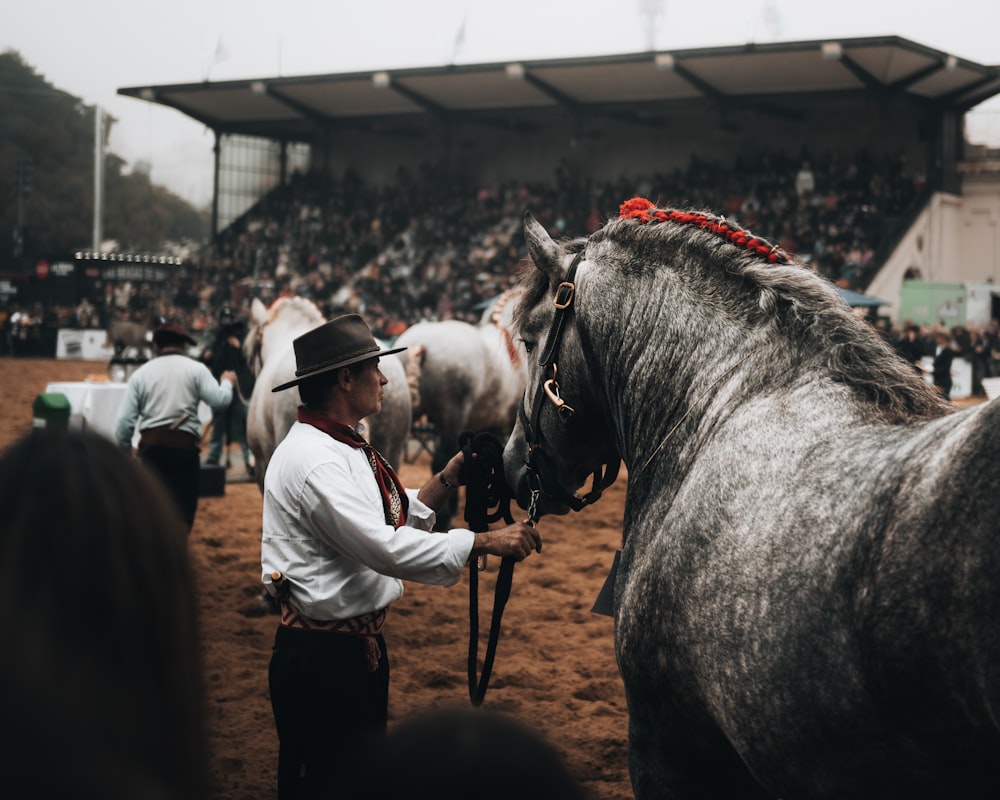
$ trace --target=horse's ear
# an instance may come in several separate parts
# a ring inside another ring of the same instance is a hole
[[[267,321],[268,313],[267,309],[261,300],[255,297],[251,302],[250,313],[251,318],[257,326],[261,326]]]
[[[549,235],[545,228],[527,211],[524,216],[524,232],[528,252],[535,266],[546,275],[553,284],[559,283],[562,279],[561,267],[563,251]]]

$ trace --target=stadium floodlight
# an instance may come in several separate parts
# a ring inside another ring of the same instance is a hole
[[[948,54],[945,60],[945,70],[952,71],[956,69],[958,65],[958,59],[954,55]]]
[[[829,60],[838,60],[842,57],[843,53],[842,45],[838,42],[824,42],[821,46],[821,53],[823,58]]]
[[[388,72],[382,71],[373,74],[372,79],[373,83],[376,88],[388,88],[391,84],[391,78]]]
[[[265,82],[260,80],[254,81],[250,84],[250,90],[253,94],[258,95],[263,95],[267,93],[267,86]]]
[[[525,70],[522,64],[518,63],[513,63],[506,65],[505,71],[508,78],[514,80],[523,80],[525,76]]]
[[[145,88],[141,90],[140,95],[141,99],[148,101],[152,101],[156,99],[156,94],[154,90],[150,88]]]
[[[654,61],[656,68],[662,70],[673,70],[675,66],[675,60],[673,55],[668,53],[656,54]]]

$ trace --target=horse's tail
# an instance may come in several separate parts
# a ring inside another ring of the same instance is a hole
[[[420,385],[424,359],[426,354],[426,348],[420,344],[415,344],[408,347],[405,369],[406,378],[409,389],[414,418],[422,414],[422,405],[420,401]]]

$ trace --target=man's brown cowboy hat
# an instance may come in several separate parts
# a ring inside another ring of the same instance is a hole
[[[297,367],[294,380],[274,387],[271,392],[282,391],[315,376],[369,359],[404,351],[405,347],[383,350],[376,341],[369,327],[360,315],[348,314],[334,319],[297,337],[293,343]]]
[[[167,322],[156,327],[153,334],[153,341],[156,346],[160,347],[183,344],[193,345],[197,344],[196,340],[177,322]]]

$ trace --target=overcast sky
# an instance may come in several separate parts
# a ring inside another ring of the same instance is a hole
[[[1000,64],[1000,0],[952,0],[933,4],[924,0],[721,0],[694,3],[671,0],[409,0],[75,0],[6,0],[0,16],[0,51],[14,49],[55,87],[102,106],[116,120],[110,148],[131,164],[143,159],[152,165],[152,179],[198,205],[208,204],[211,194],[213,136],[208,129],[177,111],[115,93],[121,87],[427,66],[628,53],[642,51],[846,37],[894,35],[986,65]],[[1000,97],[978,107],[968,119],[971,140],[1000,147]]]

